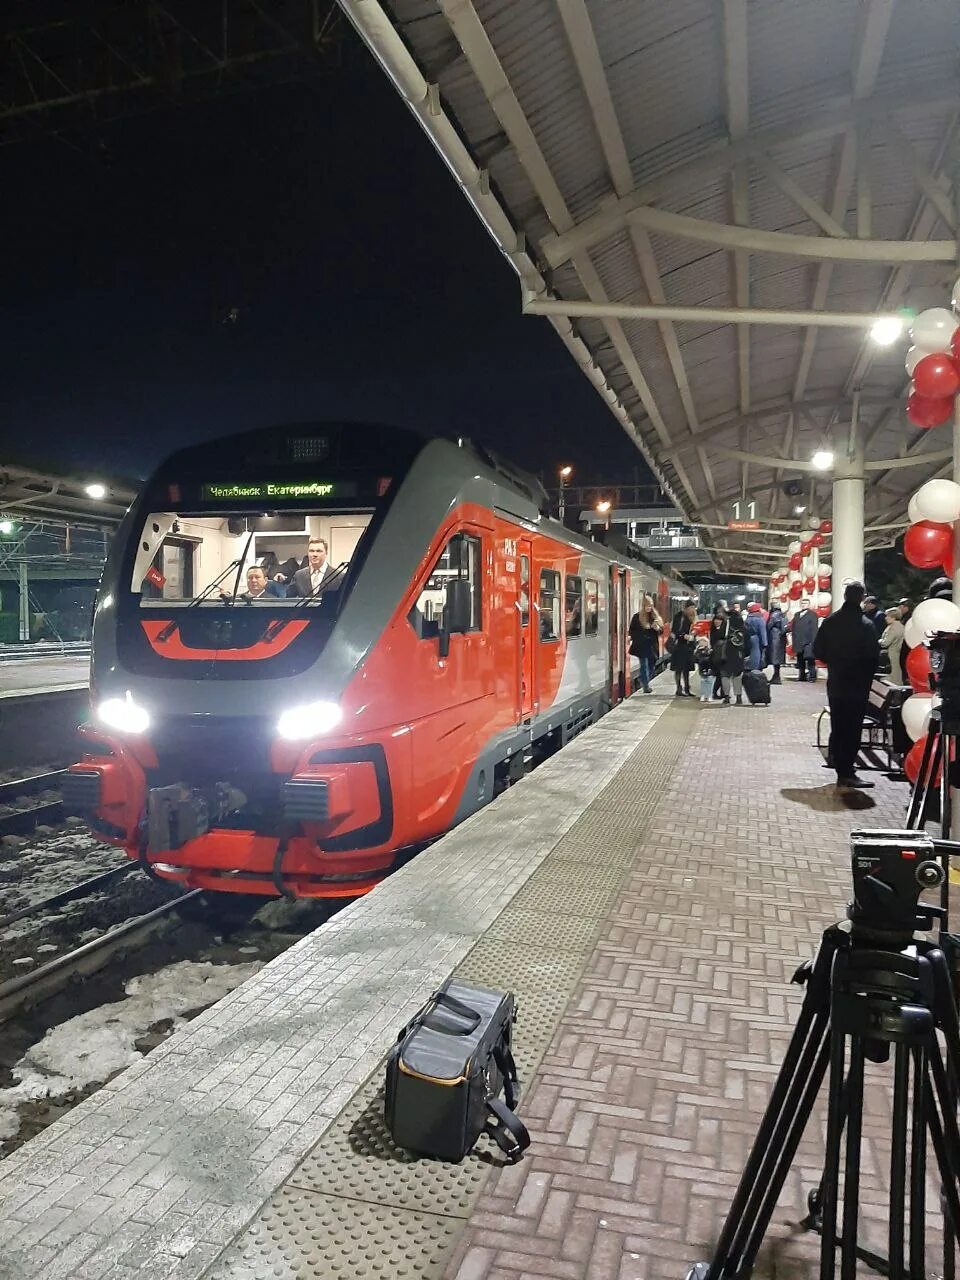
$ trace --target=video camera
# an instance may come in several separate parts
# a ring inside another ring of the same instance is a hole
[[[919,902],[920,894],[928,890],[940,888],[946,879],[946,869],[938,854],[937,843],[926,832],[915,830],[872,830],[851,832],[851,856],[854,899],[848,907],[847,914],[854,927],[854,932],[909,935],[916,930],[931,930],[935,919],[944,917],[942,907]]]
[[[960,735],[960,633],[937,631],[929,643],[930,664],[933,675],[933,689],[941,698],[940,714],[942,731],[947,734]]]

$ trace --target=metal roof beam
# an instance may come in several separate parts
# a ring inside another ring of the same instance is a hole
[[[868,0],[855,64],[852,74],[852,95],[854,102],[860,102],[873,94],[893,11],[894,0]],[[847,130],[843,137],[837,168],[830,212],[832,217],[839,221],[845,217],[857,170],[857,141],[860,130],[858,126]],[[793,398],[799,400],[804,394],[812,363],[817,335],[816,329],[810,329],[805,335],[794,383]],[[819,268],[813,293],[812,306],[816,311],[825,306],[832,276],[834,257],[824,257]],[[874,241],[861,240],[856,242],[862,245],[873,245]],[[894,261],[916,261],[906,257]]]
[[[848,233],[841,223],[835,219],[815,200],[769,156],[761,156],[756,160],[757,166],[770,182],[775,186],[803,212],[810,221],[817,225],[829,236],[846,239]]]
[[[637,223],[656,233],[704,244],[721,249],[732,249],[826,262],[901,263],[945,262],[955,259],[955,240],[925,242],[810,236],[714,222],[643,205],[629,214],[628,223]],[[851,141],[849,145],[848,170],[854,171],[855,149]],[[833,211],[846,204],[846,199],[834,202]]]
[[[564,299],[546,299],[526,290],[521,310],[526,314],[577,316],[592,319],[651,320],[673,320],[714,326],[729,324],[763,324],[806,327],[870,328],[878,318],[877,313],[851,312],[830,312],[815,310],[783,310],[762,308],[685,306],[587,301]]]
[[[630,193],[608,204],[562,235],[544,237],[540,246],[548,263],[553,267],[561,266],[574,254],[623,229],[629,216],[637,209],[675,193],[678,187],[728,170],[738,164],[782,146],[808,142],[820,137],[829,137],[889,116],[923,115],[938,110],[954,110],[956,106],[956,84],[949,83],[926,87],[912,94],[892,95],[881,94],[857,103],[844,102],[810,115],[803,126],[794,122],[753,131],[738,141],[713,147],[704,153],[636,186]]]

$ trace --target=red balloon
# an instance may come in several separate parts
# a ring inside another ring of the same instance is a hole
[[[809,555],[812,548],[812,541],[806,541],[801,544],[801,549],[800,553],[803,558]]]
[[[960,325],[954,332],[950,344],[951,355],[956,360],[960,361]]]
[[[831,534],[833,529],[832,522],[826,519],[821,521],[819,527],[819,532],[822,534]],[[958,328],[958,332],[960,332],[960,328]]]
[[[831,584],[831,579],[828,577],[820,577],[818,580],[818,589],[822,591],[826,591],[830,590]]]
[[[908,529],[904,539],[904,554],[909,563],[918,568],[931,569],[941,565],[944,559],[952,550],[953,531],[950,525],[923,520],[913,525]]]
[[[922,644],[910,650],[907,657],[905,666],[908,680],[916,693],[927,695],[931,692],[930,683],[931,667],[929,649]]]
[[[927,734],[915,741],[904,759],[904,772],[912,784],[916,782],[919,776],[924,748],[927,741]],[[941,780],[938,772],[937,781]]]
[[[815,579],[811,576],[804,581],[803,585],[806,592],[812,592],[815,588]]]
[[[827,618],[830,614],[830,607],[826,605],[819,605],[816,611],[818,618]]]
[[[914,386],[918,394],[929,399],[937,399],[954,396],[960,387],[960,373],[950,356],[942,352],[936,352],[923,357],[916,365],[913,372]]]
[[[797,571],[800,569],[802,561],[802,557],[801,553],[795,553],[790,557],[789,564],[790,570]]]
[[[794,582],[790,587],[789,591],[790,599],[795,600],[800,599],[802,592],[802,587],[800,582]]]
[[[952,544],[948,552],[944,557],[941,564],[944,572],[947,576],[953,577],[955,570],[955,562]]]
[[[906,413],[909,420],[917,427],[927,429],[940,425],[948,420],[953,412],[954,398],[950,396],[934,399],[922,396],[914,390],[908,397],[906,404]]]
[[[810,541],[812,546],[818,548],[822,547],[824,543],[824,537],[820,532],[814,534]]]

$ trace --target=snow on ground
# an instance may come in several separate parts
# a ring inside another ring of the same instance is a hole
[[[84,880],[123,863],[123,851],[99,841],[86,830],[73,828],[35,841],[0,858],[0,918],[71,887]]]
[[[234,965],[215,965],[208,962],[180,961],[152,974],[131,978],[125,985],[126,999],[81,1014],[49,1030],[43,1039],[31,1047],[11,1070],[18,1084],[0,1091],[0,1142],[17,1134],[20,1123],[17,1108],[22,1104],[46,1098],[56,1099],[70,1092],[106,1082],[114,1074],[141,1059],[134,1042],[151,1027],[167,1019],[182,1023],[184,1014],[215,1003],[261,968],[263,961]]]

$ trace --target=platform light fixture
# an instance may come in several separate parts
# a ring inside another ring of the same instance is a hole
[[[794,508],[794,515],[800,516],[804,514],[807,510],[806,506],[802,505],[796,505]]]
[[[826,449],[819,449],[812,455],[811,462],[814,467],[819,470],[828,470],[834,465],[834,455],[833,451]]]
[[[8,518],[0,519],[0,534],[7,535],[13,533],[15,526],[14,521]]]
[[[597,502],[596,509],[600,514],[605,515],[611,510],[611,501],[603,499]]]
[[[572,475],[573,469],[571,465],[565,465],[559,468],[559,474],[561,481],[566,481]]]
[[[91,482],[85,486],[85,493],[91,499],[99,501],[106,497],[107,490],[105,485],[100,482]]]
[[[890,346],[902,336],[904,329],[904,320],[898,316],[887,316],[878,318],[873,324],[869,332],[871,338],[876,345],[883,347]]]

